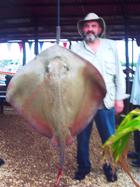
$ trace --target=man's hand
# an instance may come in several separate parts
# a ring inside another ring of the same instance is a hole
[[[115,109],[115,113],[117,114],[122,112],[124,108],[124,104],[123,100],[115,100],[115,107],[114,105]]]

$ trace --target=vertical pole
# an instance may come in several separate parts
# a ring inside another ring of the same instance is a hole
[[[23,52],[23,67],[26,63],[26,49],[25,42],[26,41],[22,40]]]
[[[36,37],[35,40],[34,53],[36,55],[38,55],[39,51],[38,50],[38,39]]]
[[[129,55],[128,40],[128,20],[126,15],[125,18],[125,49],[126,63],[126,93],[130,94],[130,85],[129,70]],[[126,102],[126,113],[130,112],[129,111],[129,99],[127,99]]]
[[[61,30],[60,25],[60,0],[57,0],[57,20],[56,33],[56,43],[59,44],[60,40],[60,34]]]
[[[38,55],[39,51],[38,46],[38,27],[35,27],[35,39],[34,43],[35,41],[34,50],[34,54],[37,55]]]
[[[132,70],[134,67],[134,38],[132,38]]]

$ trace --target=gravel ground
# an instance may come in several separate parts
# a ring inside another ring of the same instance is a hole
[[[5,163],[0,169],[0,187],[53,187],[56,178],[57,172],[58,154],[57,150],[52,147],[49,142],[48,138],[42,136],[28,126],[27,122],[25,121],[19,116],[10,108],[5,108],[5,113],[0,115],[0,157],[4,159]],[[60,187],[134,187],[134,185],[126,174],[118,167],[118,181],[114,183],[108,183],[105,179],[101,169],[102,161],[102,153],[100,140],[97,132],[95,127],[92,133],[90,148],[90,155],[93,169],[90,173],[84,180],[80,181],[73,180],[74,173],[76,169],[76,143],[66,148],[65,159],[65,163],[63,176],[61,180]],[[140,169],[131,168],[131,173],[140,184]],[[130,145],[130,149],[134,146]]]

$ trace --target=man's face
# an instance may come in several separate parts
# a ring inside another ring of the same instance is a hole
[[[89,21],[85,22],[85,23],[83,27],[83,33],[84,37],[87,42],[92,42],[101,34],[102,30],[102,29],[98,22],[96,21]]]

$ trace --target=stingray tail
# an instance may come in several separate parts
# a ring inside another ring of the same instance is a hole
[[[58,169],[58,173],[54,187],[58,187],[60,183],[61,178],[63,173],[63,169],[61,168]]]
[[[60,181],[62,177],[63,173],[64,161],[64,157],[65,147],[65,143],[63,139],[60,139],[59,142],[59,148],[60,154],[59,159],[60,157],[59,163],[58,172],[56,180],[54,187],[58,187],[60,183]]]

